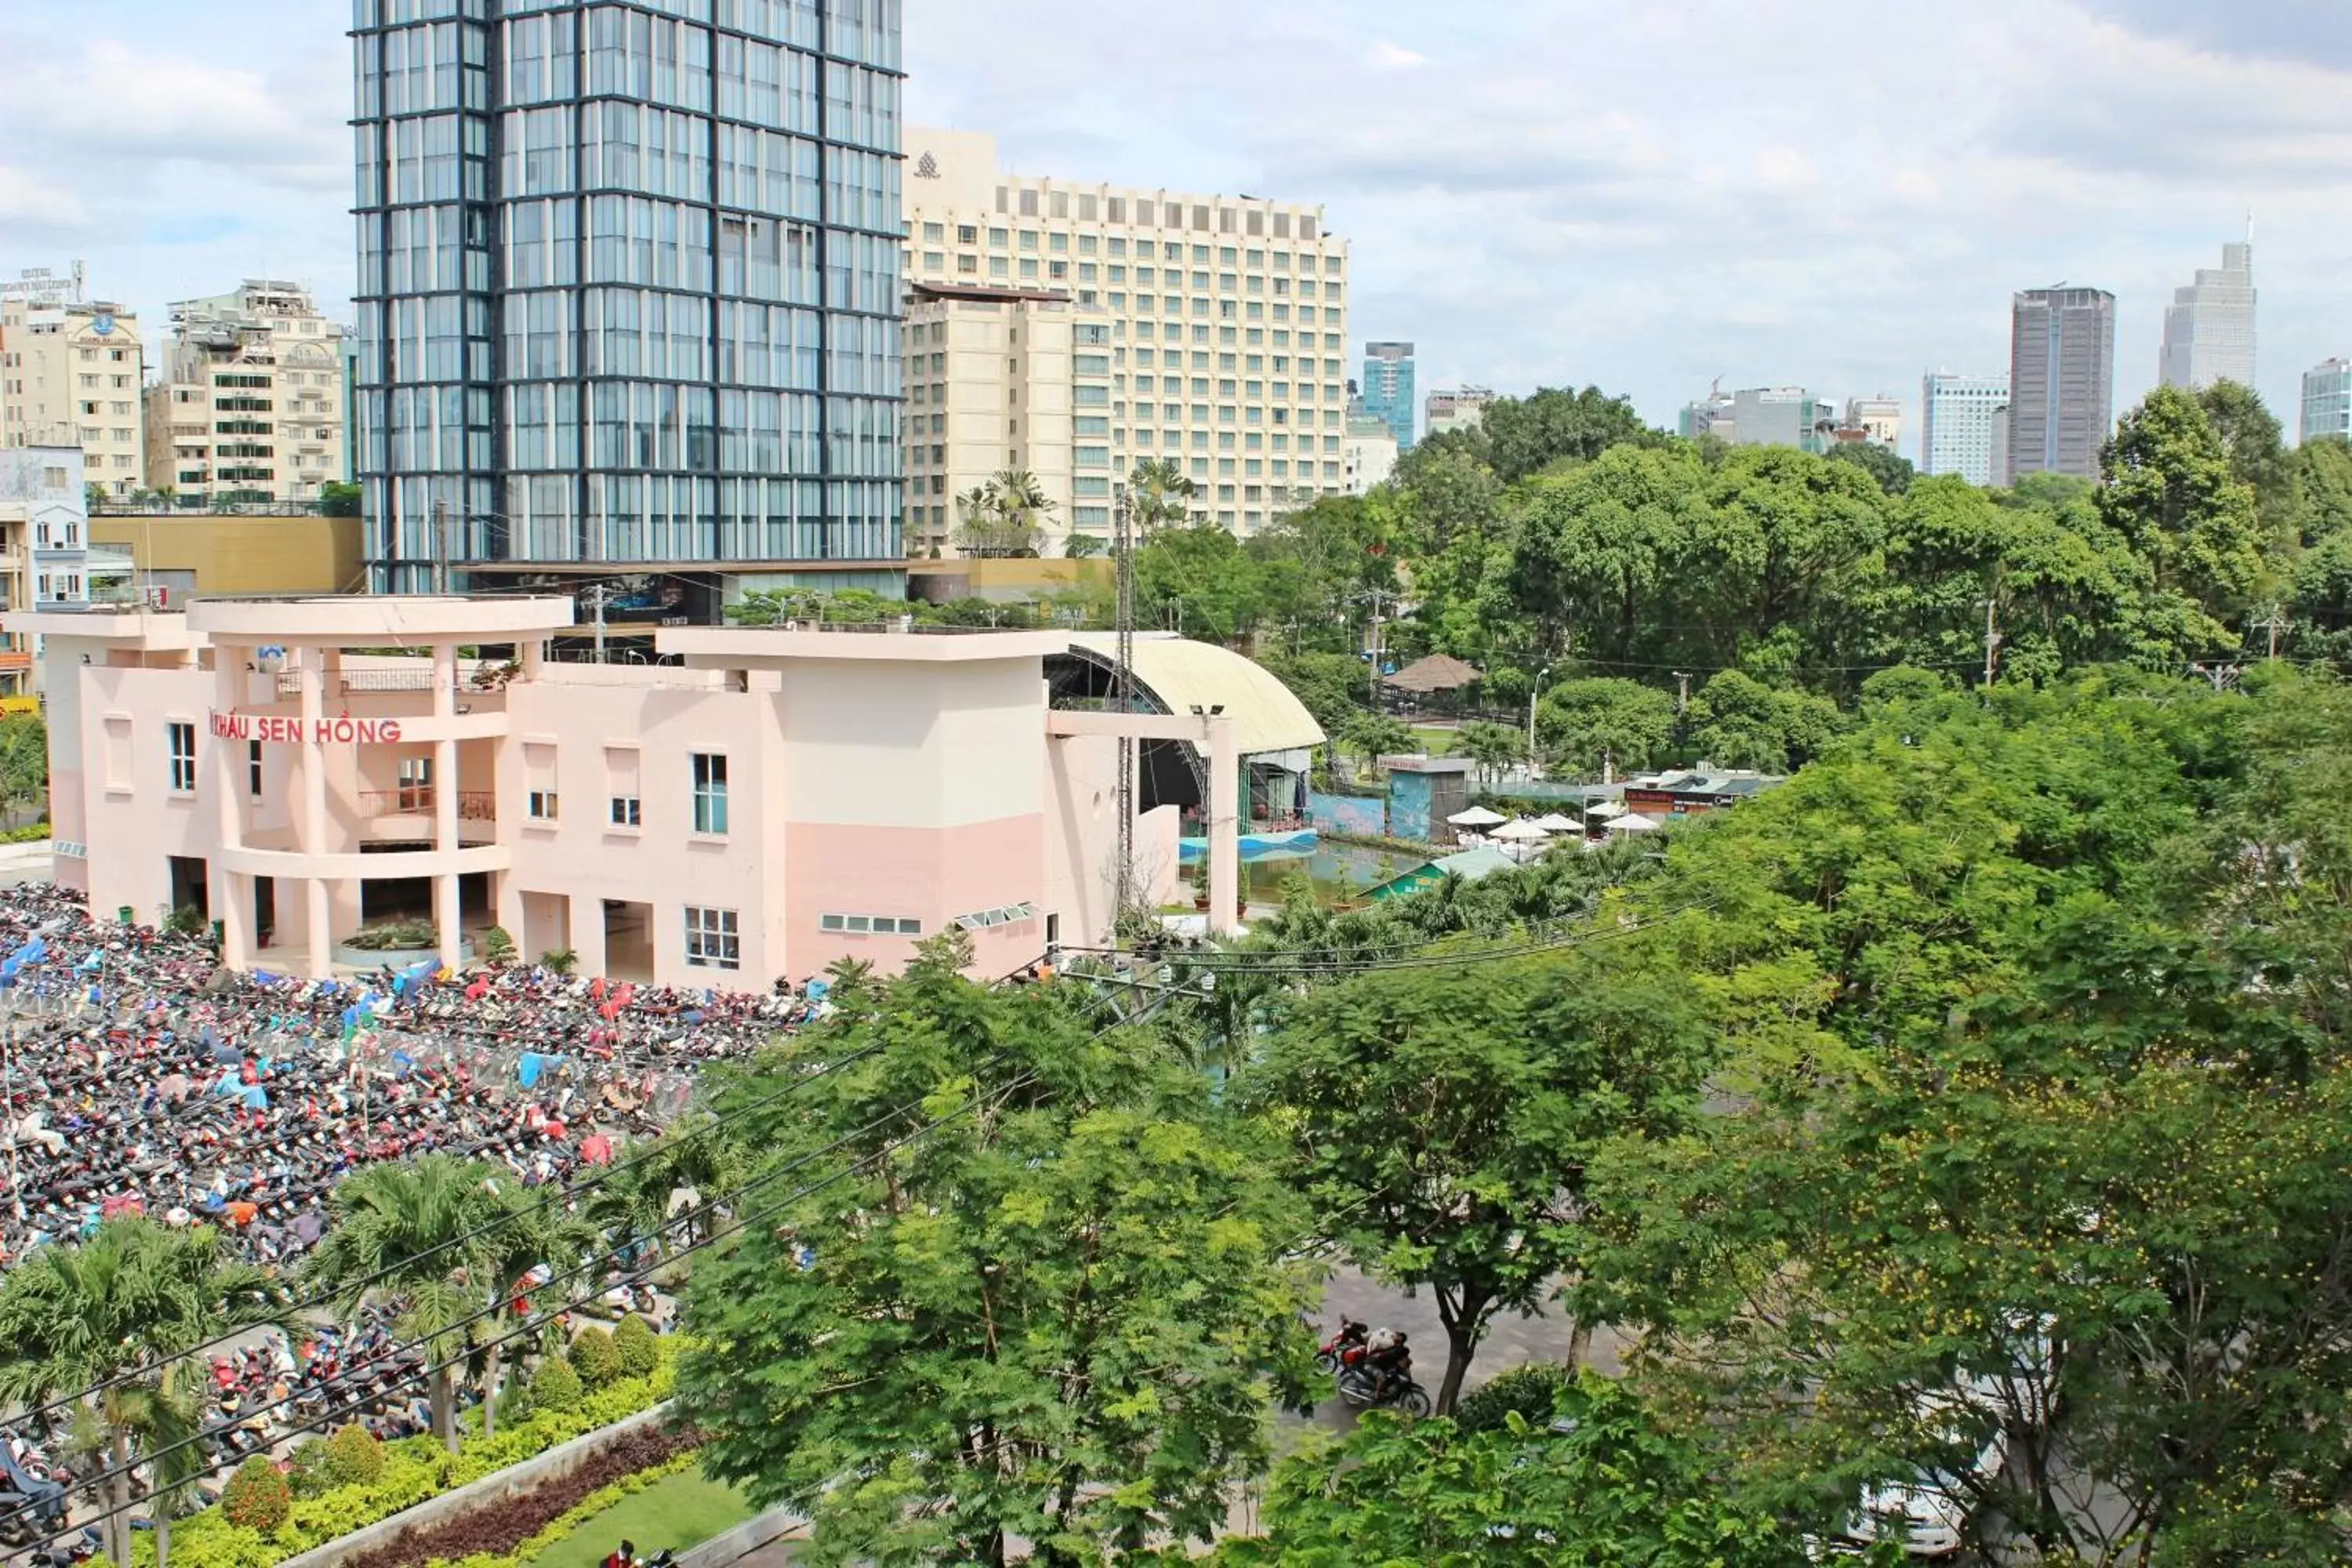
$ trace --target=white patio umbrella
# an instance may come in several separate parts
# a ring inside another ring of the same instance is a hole
[[[1609,821],[1606,825],[1606,831],[1624,833],[1641,833],[1657,831],[1661,825],[1654,819],[1630,811]]]
[[[1482,806],[1475,806],[1446,818],[1449,825],[1458,827],[1477,828],[1498,826],[1507,821],[1502,815]]]
[[[1582,824],[1560,813],[1553,813],[1536,819],[1534,825],[1551,834],[1580,832],[1584,829]]]
[[[1509,822],[1495,830],[1491,837],[1499,840],[1517,843],[1529,843],[1542,841],[1549,837],[1549,832],[1538,823],[1524,818]]]
[[[1605,799],[1593,803],[1586,808],[1588,816],[1604,818],[1612,817],[1624,814],[1628,809],[1619,799]]]

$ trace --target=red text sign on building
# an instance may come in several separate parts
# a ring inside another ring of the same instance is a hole
[[[215,712],[210,713],[210,732],[215,739],[279,744],[388,744],[401,742],[404,727],[399,720],[354,719],[350,717],[323,718],[307,724],[298,717]]]

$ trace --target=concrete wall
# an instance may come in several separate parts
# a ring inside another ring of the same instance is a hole
[[[1362,797],[1310,793],[1308,799],[1308,819],[1318,830],[1381,837],[1387,835],[1387,800],[1378,797]]]
[[[310,516],[257,516],[192,514],[93,517],[89,530],[91,542],[129,549],[142,570],[192,574],[199,594],[210,595],[293,593],[344,593],[355,586],[361,573],[361,519]]]

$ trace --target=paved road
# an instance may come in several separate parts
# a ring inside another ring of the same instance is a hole
[[[1433,1392],[1444,1373],[1445,1339],[1432,1298],[1425,1292],[1412,1299],[1349,1269],[1337,1272],[1330,1282],[1320,1320],[1323,1336],[1336,1328],[1339,1315],[1402,1329],[1416,1350],[1415,1376]],[[1506,1370],[1535,1361],[1565,1361],[1570,1346],[1573,1324],[1555,1309],[1526,1318],[1506,1312],[1493,1324],[1465,1384],[1474,1388]],[[1590,1351],[1591,1365],[1612,1375],[1622,1370],[1622,1340],[1604,1329],[1595,1333]],[[784,1568],[793,1561],[794,1542],[780,1540],[738,1561],[736,1568]],[[1317,1407],[1315,1423],[1340,1433],[1353,1426],[1357,1414],[1335,1396]],[[1235,1528],[1253,1529],[1247,1499],[1236,1500]]]

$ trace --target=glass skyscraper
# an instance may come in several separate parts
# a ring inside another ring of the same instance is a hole
[[[697,574],[704,581],[846,583],[902,562],[899,463],[900,8],[891,0],[355,0],[359,455],[372,583],[379,592],[431,591],[442,562],[494,582],[521,573]]]
[[[1400,452],[1410,451],[1414,444],[1419,405],[1416,395],[1416,370],[1412,342],[1367,342],[1360,395],[1365,413],[1384,422],[1395,436]]]

